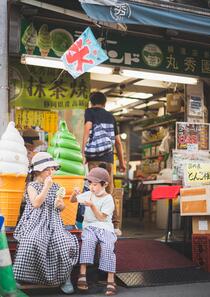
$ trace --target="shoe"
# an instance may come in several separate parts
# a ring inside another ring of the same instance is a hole
[[[21,289],[21,284],[17,282],[16,281],[16,285],[17,289]]]
[[[61,291],[66,294],[70,294],[74,293],[74,288],[70,280],[68,279],[64,284],[60,286]]]

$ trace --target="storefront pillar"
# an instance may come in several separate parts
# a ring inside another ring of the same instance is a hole
[[[7,39],[8,35],[7,8],[7,0],[2,0],[1,2],[0,17],[0,41],[1,39],[0,46],[0,72],[1,76],[0,81],[0,137],[2,134],[5,130],[8,123],[8,44]]]

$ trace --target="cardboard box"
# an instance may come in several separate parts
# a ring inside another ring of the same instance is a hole
[[[120,223],[119,226],[120,224],[119,228],[121,229],[122,225],[122,218],[123,202],[123,196],[124,190],[121,188],[114,188],[113,191],[112,195],[115,201],[115,205],[119,219]]]
[[[210,234],[210,216],[196,216],[192,217],[192,233],[195,234]]]
[[[203,186],[205,187],[189,188],[184,188],[180,190],[181,199],[180,200],[180,210],[181,216],[206,216],[210,215],[210,186]]]

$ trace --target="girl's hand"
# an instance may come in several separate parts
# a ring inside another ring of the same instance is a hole
[[[81,188],[78,187],[74,188],[74,192],[76,196],[77,195],[81,193],[80,189]]]
[[[49,188],[53,185],[53,181],[51,176],[50,176],[46,177],[46,178],[44,182],[44,186],[48,187]]]
[[[60,209],[58,210],[62,210],[64,207],[64,203],[63,199],[58,197],[58,198],[55,199],[55,205],[54,203],[55,208]]]
[[[92,207],[94,205],[92,201],[84,201],[84,205],[87,206]]]

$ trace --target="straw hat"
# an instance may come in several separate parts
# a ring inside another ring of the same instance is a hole
[[[91,182],[96,183],[103,181],[109,183],[110,179],[108,171],[106,169],[98,167],[91,169],[86,178],[87,180]]]
[[[27,129],[23,130],[22,136],[24,140],[25,144],[29,144],[34,146],[35,147],[40,146],[38,145],[42,145],[45,143],[39,139],[39,135],[37,131],[31,128],[25,128]]]
[[[40,172],[50,167],[54,167],[58,168],[59,166],[59,164],[55,161],[54,160],[50,154],[46,152],[37,152],[33,157],[31,161],[32,171],[38,171]]]

